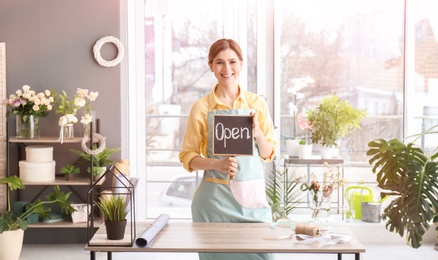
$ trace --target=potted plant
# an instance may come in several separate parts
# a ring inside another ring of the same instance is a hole
[[[11,176],[0,179],[0,184],[7,184],[7,211],[4,213],[0,213],[0,248],[0,259],[19,259],[20,252],[22,247],[24,230],[29,226],[27,221],[28,217],[35,213],[42,217],[50,217],[49,213],[51,210],[45,206],[50,204],[54,204],[58,205],[63,213],[70,214],[76,210],[71,205],[73,204],[67,200],[72,192],[67,193],[61,192],[59,186],[54,186],[54,191],[45,197],[46,200],[37,200],[26,206],[24,212],[17,212],[11,210],[10,199],[10,194],[12,190],[24,189],[24,186],[21,180],[18,176]]]
[[[74,174],[76,174],[80,172],[80,168],[75,166],[76,165],[70,164],[68,164],[61,168],[60,172],[65,174],[65,176],[66,180],[71,181],[73,178]]]
[[[122,149],[120,148],[105,148],[99,153],[95,155],[93,155],[93,170],[92,174],[96,181],[100,176],[106,172],[108,166],[112,165],[116,162],[110,157],[114,154],[120,151]],[[89,162],[91,161],[91,155],[87,153],[80,150],[72,149],[70,149],[70,151],[78,155],[83,159]],[[102,183],[105,180],[101,179]],[[88,167],[88,172],[90,172],[90,170]],[[94,148],[97,149],[96,145]]]
[[[432,129],[438,128],[438,124],[418,135],[417,136],[410,142],[405,143],[397,139],[392,139],[388,141],[383,139],[377,139],[369,143],[369,149],[366,154],[371,157],[368,162],[375,167],[371,170],[376,174],[378,186],[386,191],[382,193],[382,197],[386,195],[391,195],[393,199],[388,206],[384,209],[382,217],[386,223],[386,227],[389,231],[398,233],[402,237],[406,234],[407,244],[416,249],[421,246],[423,236],[430,227],[431,221],[438,223],[438,198],[437,194],[438,188],[438,147],[431,154],[427,154],[414,143],[424,135],[430,133]]]
[[[326,148],[330,149],[333,147],[339,148],[338,140],[347,134],[359,128],[360,128],[359,122],[366,116],[366,109],[357,109],[351,106],[349,102],[342,100],[333,93],[331,96],[324,98],[316,108],[307,111],[307,117],[312,126],[311,131],[311,139],[313,144],[321,144],[322,148]],[[332,158],[329,154],[327,157]]]
[[[288,171],[289,167],[285,166],[283,172],[275,170],[272,173],[266,180],[266,194],[269,200],[269,204],[271,207],[272,212],[273,220],[276,221],[283,219],[288,219],[288,216],[301,202],[302,193],[300,189],[300,183],[298,177],[296,177],[296,168],[291,172]]]
[[[124,196],[113,196],[115,195],[107,197],[100,197],[99,200],[96,204],[103,216],[107,234],[107,238],[110,240],[119,240],[123,239],[127,222],[126,217],[128,213]]]

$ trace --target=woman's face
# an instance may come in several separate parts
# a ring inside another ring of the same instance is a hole
[[[228,85],[236,83],[240,74],[242,67],[242,63],[239,59],[236,53],[231,49],[226,49],[226,50],[219,52],[213,60],[213,62],[209,65],[211,70],[214,74],[217,79],[219,84]]]

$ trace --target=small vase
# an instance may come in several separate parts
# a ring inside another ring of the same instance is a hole
[[[292,158],[299,158],[300,156],[300,145],[298,140],[293,140],[294,139],[290,140],[286,140],[286,143],[289,157]]]
[[[92,138],[90,136],[90,124],[85,124],[84,127],[84,137]]]
[[[323,191],[319,190],[318,191],[310,190],[309,193],[310,200],[311,216],[312,220],[316,221],[317,222],[327,222],[327,220],[330,214],[331,198],[331,194],[327,195],[325,195]]]
[[[312,154],[312,144],[303,144],[305,145],[300,145],[300,153],[301,159],[310,159]]]
[[[16,115],[16,137],[22,139],[34,139],[38,138],[39,134],[38,125],[39,119],[37,116],[29,115]]]
[[[73,174],[65,174],[65,179],[68,181],[72,181],[74,177]]]
[[[63,130],[64,140],[69,140],[74,139],[74,125],[70,123],[71,124],[68,124],[62,127],[64,128]]]

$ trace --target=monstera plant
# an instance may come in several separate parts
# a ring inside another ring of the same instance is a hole
[[[438,129],[438,125],[435,126],[420,134],[411,142],[405,143],[397,139],[388,140],[378,139],[369,143],[369,149],[366,154],[372,158],[368,162],[375,167],[371,169],[376,174],[378,186],[386,191],[386,195],[390,195],[394,198],[384,210],[382,218],[386,223],[386,227],[389,231],[398,233],[401,237],[406,236],[407,243],[414,248],[420,248],[423,236],[430,227],[431,222],[438,222],[438,147],[430,154],[426,154],[422,149],[415,145],[415,141],[424,135],[430,133],[435,129]]]

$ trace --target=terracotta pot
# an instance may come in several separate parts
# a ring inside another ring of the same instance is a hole
[[[23,239],[24,231],[21,229],[17,229],[19,230],[6,231],[1,234],[0,235],[0,259],[17,260],[19,260],[19,257],[21,253],[23,243]]]
[[[121,240],[124,238],[125,230],[127,222],[126,219],[124,221],[118,222],[113,222],[105,221],[105,225],[106,229],[107,237],[109,240]]]
[[[68,181],[72,181],[74,178],[73,174],[65,174],[65,179]]]

